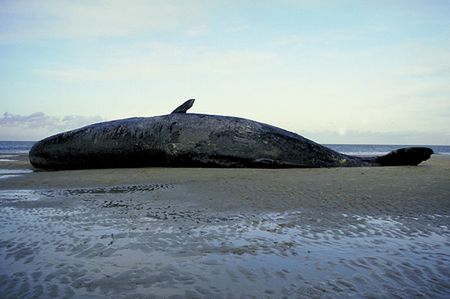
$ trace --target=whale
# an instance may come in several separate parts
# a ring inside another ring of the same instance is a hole
[[[382,156],[360,157],[340,153],[297,134],[271,125],[243,118],[228,116],[190,113],[186,113],[193,105],[195,99],[189,99],[169,114],[150,117],[136,117],[97,123],[51,136],[35,143],[29,151],[29,159],[32,166],[38,169],[54,170],[100,168],[145,167],[195,167],[304,168],[418,165],[429,158],[433,153],[432,149],[425,147],[411,147],[398,149]]]

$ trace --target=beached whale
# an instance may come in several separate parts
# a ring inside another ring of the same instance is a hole
[[[30,150],[29,157],[31,163],[35,168],[52,169],[70,169],[155,166],[194,167],[256,167],[273,168],[302,167],[339,167],[405,165],[417,165],[430,157],[433,152],[430,148],[416,147],[399,149],[381,157],[358,157],[341,154],[294,133],[266,124],[246,119],[226,116],[185,113],[192,107],[194,100],[189,100],[176,109],[171,114],[151,117],[130,118],[94,124],[46,138],[36,143]]]

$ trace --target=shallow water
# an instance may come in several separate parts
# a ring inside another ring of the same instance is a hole
[[[28,169],[1,169],[0,167],[0,174],[24,174],[33,172],[32,170]]]
[[[16,177],[33,172],[31,169],[6,169],[0,168],[0,180],[2,179],[6,179]],[[0,160],[1,163],[3,161],[1,160]],[[13,161],[12,159],[11,161]],[[5,162],[4,160],[3,162]]]
[[[16,162],[19,160],[15,159],[20,155],[15,154],[1,155],[0,153],[0,162]]]
[[[0,167],[0,179],[6,179],[19,176],[22,175],[27,174],[32,172],[32,170],[28,169],[1,169]],[[0,161],[1,163],[1,159]]]
[[[4,190],[0,192],[0,224],[2,231],[0,238],[0,293],[4,298],[69,297],[112,298],[153,296],[157,298],[229,298],[248,297],[263,298],[354,297],[422,297],[447,298],[450,291],[450,219],[449,215],[375,216],[336,213],[312,214],[303,210],[276,213],[272,212],[252,211],[243,212],[211,211],[207,208],[191,207],[183,202],[183,193],[175,193],[181,187],[173,183],[90,188],[34,190]]]

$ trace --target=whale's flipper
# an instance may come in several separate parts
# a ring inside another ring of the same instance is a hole
[[[185,113],[193,106],[195,99],[189,99],[189,100],[185,102],[174,110],[171,114],[180,113]]]
[[[409,148],[403,148],[395,150],[385,155],[375,158],[372,163],[375,165],[386,166],[392,166],[413,165],[415,166],[426,160],[428,160],[433,153],[434,153],[432,149],[424,147],[411,147]]]

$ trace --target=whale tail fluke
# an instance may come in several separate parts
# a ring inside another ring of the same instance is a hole
[[[416,166],[422,162],[428,160],[431,156],[434,153],[432,149],[424,147],[410,147],[408,148],[403,148],[395,150],[385,155],[375,158],[372,163],[375,165],[384,166],[401,166],[412,165]]]

